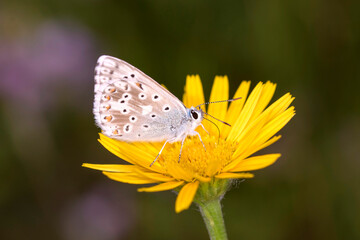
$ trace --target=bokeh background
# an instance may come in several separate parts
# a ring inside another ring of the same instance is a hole
[[[241,80],[252,80],[252,87],[258,82],[270,80],[278,84],[274,100],[289,91],[294,95],[297,115],[281,132],[283,138],[265,151],[283,153],[282,157],[273,166],[256,172],[256,178],[241,183],[230,191],[222,202],[229,239],[360,239],[360,96],[360,1],[314,0],[194,1],[160,1],[63,0],[35,1],[2,0],[0,11],[0,239],[57,239],[72,240],[159,239],[208,239],[207,233],[201,217],[195,206],[179,215],[174,212],[175,195],[171,192],[151,193],[136,193],[136,186],[111,181],[98,172],[80,167],[83,162],[98,163],[117,163],[121,161],[104,149],[97,141],[99,131],[94,124],[92,111],[93,91],[93,70],[98,56],[108,54],[126,60],[169,88],[176,95],[181,98],[186,74],[200,74],[205,92],[209,96],[214,75],[229,75],[232,95]]]

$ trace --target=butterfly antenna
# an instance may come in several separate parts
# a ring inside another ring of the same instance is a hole
[[[204,114],[209,116],[220,122],[222,122],[222,123],[231,127],[232,126],[228,123],[219,119],[218,119],[215,117],[205,112],[203,112]]]
[[[206,102],[198,105],[194,108],[200,108],[200,106],[208,104],[217,103],[226,102],[230,102],[241,99],[241,97],[239,97],[237,98],[225,100],[216,101],[210,102]]]
[[[220,139],[220,130],[216,123],[215,123],[209,119],[208,119],[204,117],[203,119],[205,119],[215,125],[218,131],[218,139]]]

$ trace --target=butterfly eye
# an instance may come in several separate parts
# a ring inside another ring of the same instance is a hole
[[[197,120],[198,118],[198,113],[192,110],[191,113],[193,119]]]

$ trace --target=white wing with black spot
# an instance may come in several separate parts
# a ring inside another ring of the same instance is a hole
[[[110,137],[130,142],[135,141],[160,141],[175,138],[187,118],[187,113],[186,108],[181,101],[155,81],[141,71],[129,64],[119,59],[109,56],[101,56],[98,60],[95,70],[95,91],[94,107],[93,111],[97,125],[102,129],[104,134]]]

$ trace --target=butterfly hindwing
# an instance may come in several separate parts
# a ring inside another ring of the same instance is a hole
[[[126,141],[159,141],[171,138],[183,119],[186,118],[186,109],[182,102],[155,81],[136,68],[121,60],[110,56],[101,56],[98,61],[95,71],[95,87],[94,114],[97,125],[102,129],[104,134],[111,137]]]

